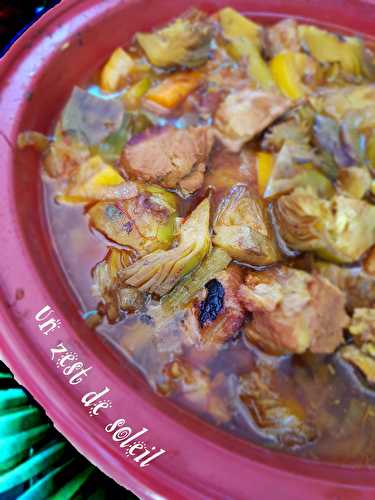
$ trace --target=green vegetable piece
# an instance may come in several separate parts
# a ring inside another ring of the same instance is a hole
[[[371,177],[369,172],[366,167],[353,167],[349,168],[345,168],[340,170],[337,181],[337,187],[340,193],[346,194],[354,198],[361,199],[370,191],[371,187]]]
[[[375,207],[363,201],[345,196],[336,196],[329,200],[320,199],[311,188],[296,188],[292,193],[281,197],[275,205],[275,211],[281,235],[287,244],[294,249],[304,251],[314,251],[324,259],[343,264],[356,262],[375,242]]]
[[[207,61],[209,54],[212,35],[212,27],[208,20],[206,15],[197,10],[193,10],[186,16],[177,19],[172,23],[163,28],[152,33],[138,33],[136,36],[137,41],[145,52],[148,59],[152,64],[158,67],[165,68],[180,66],[192,68],[201,65]]]
[[[319,161],[312,149],[308,146],[304,144],[296,144],[292,142],[285,142],[278,155],[264,194],[264,198],[272,198],[288,192],[299,186],[309,186],[315,190],[319,195],[327,198],[333,195],[334,189],[332,184],[329,179],[318,170],[314,165]]]
[[[280,257],[275,238],[265,205],[261,197],[248,191],[246,186],[241,184],[234,185],[229,193],[222,201],[218,209],[213,226],[214,232],[213,243],[222,248],[233,258],[246,263],[254,265],[266,265],[274,263],[278,261]]]
[[[111,202],[98,202],[88,212],[92,226],[102,233],[109,239],[137,251],[141,256],[160,249],[169,249],[177,233],[177,220],[176,203],[174,195],[163,189],[149,186],[140,194],[133,198]]]
[[[125,113],[123,121],[121,127],[116,131],[109,135],[105,141],[91,148],[91,151],[93,155],[99,154],[105,161],[109,163],[113,163],[117,161],[120,157],[122,153],[124,147],[131,137],[131,132],[130,128],[131,120],[131,116],[129,113]]]
[[[198,291],[202,289],[208,281],[220,272],[227,268],[231,261],[232,260],[229,254],[223,249],[214,247],[211,252],[197,269],[190,274],[184,277],[172,291],[162,299],[162,307],[164,311],[170,313],[179,310],[188,305]]]
[[[126,284],[137,288],[142,291],[152,293],[161,296],[169,292],[183,276],[199,265],[211,247],[211,242],[209,230],[209,225],[210,203],[208,198],[199,204],[181,226],[180,239],[179,243],[176,247],[169,250],[160,250],[147,255],[128,267],[123,274],[124,279]]]

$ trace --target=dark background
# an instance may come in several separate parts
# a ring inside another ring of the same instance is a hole
[[[10,43],[26,29],[35,19],[39,17],[50,8],[59,3],[61,0],[0,0],[0,57],[6,51]]]

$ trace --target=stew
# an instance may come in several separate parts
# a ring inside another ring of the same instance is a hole
[[[118,47],[91,80],[74,89],[50,137],[30,130],[19,135],[19,147],[31,146],[41,151],[46,204],[51,231],[64,272],[80,300],[84,320],[139,368],[154,390],[217,425],[261,445],[312,458],[343,463],[375,464],[375,59],[370,45],[358,37],[340,35],[287,18],[271,26],[261,26],[228,7],[211,16],[194,9],[151,33],[137,33],[130,47]]]

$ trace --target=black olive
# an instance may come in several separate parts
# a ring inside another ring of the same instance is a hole
[[[205,286],[208,292],[206,299],[200,304],[199,322],[202,328],[208,321],[214,321],[223,307],[224,303],[225,290],[221,283],[218,280],[214,279],[208,282]]]

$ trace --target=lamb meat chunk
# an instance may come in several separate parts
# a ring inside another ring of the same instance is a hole
[[[223,344],[239,331],[243,323],[245,315],[245,310],[239,301],[238,296],[238,291],[243,279],[243,272],[239,266],[232,264],[225,270],[215,275],[211,280],[206,283],[205,288],[198,292],[191,307],[187,308],[183,317],[181,325],[185,344],[201,350],[205,350],[214,352]]]
[[[375,276],[372,276],[367,273],[360,267],[351,268],[343,267],[333,264],[321,261],[317,261],[314,265],[315,270],[317,271],[334,285],[344,292],[346,296],[346,306],[351,311],[357,308],[375,308]]]
[[[240,300],[248,311],[253,312],[253,318],[247,326],[245,331],[247,338],[267,351],[275,354],[290,353],[302,353],[309,350],[315,353],[332,353],[343,341],[343,329],[348,325],[348,317],[345,311],[345,295],[327,280],[318,275],[311,275],[303,271],[281,266],[262,272],[249,272],[245,280],[245,284],[240,286],[239,293]]]
[[[205,186],[211,188],[215,191],[223,192],[223,190],[227,191],[228,187],[238,183],[247,185],[257,191],[257,181],[256,152],[249,148],[245,148],[239,153],[233,153],[226,148],[218,141],[213,148],[210,158],[207,174],[205,180]]]
[[[216,113],[215,118],[215,131],[219,138],[228,149],[234,152],[238,152],[244,144],[252,139],[292,107],[292,102],[282,96],[273,92],[258,90],[245,89],[231,93],[223,100]]]
[[[220,273],[212,280],[206,284],[207,294],[205,300],[200,303],[198,315],[201,328],[201,339],[204,344],[222,344],[231,338],[241,328],[245,315],[245,311],[238,299],[238,291],[242,281],[242,269],[233,263],[228,269]]]
[[[125,147],[122,160],[125,171],[130,177],[156,183],[166,188],[172,189],[177,188],[184,194],[188,195],[196,191],[202,186],[207,163],[214,139],[209,127],[191,127],[180,130],[167,126],[160,129],[153,129]]]

